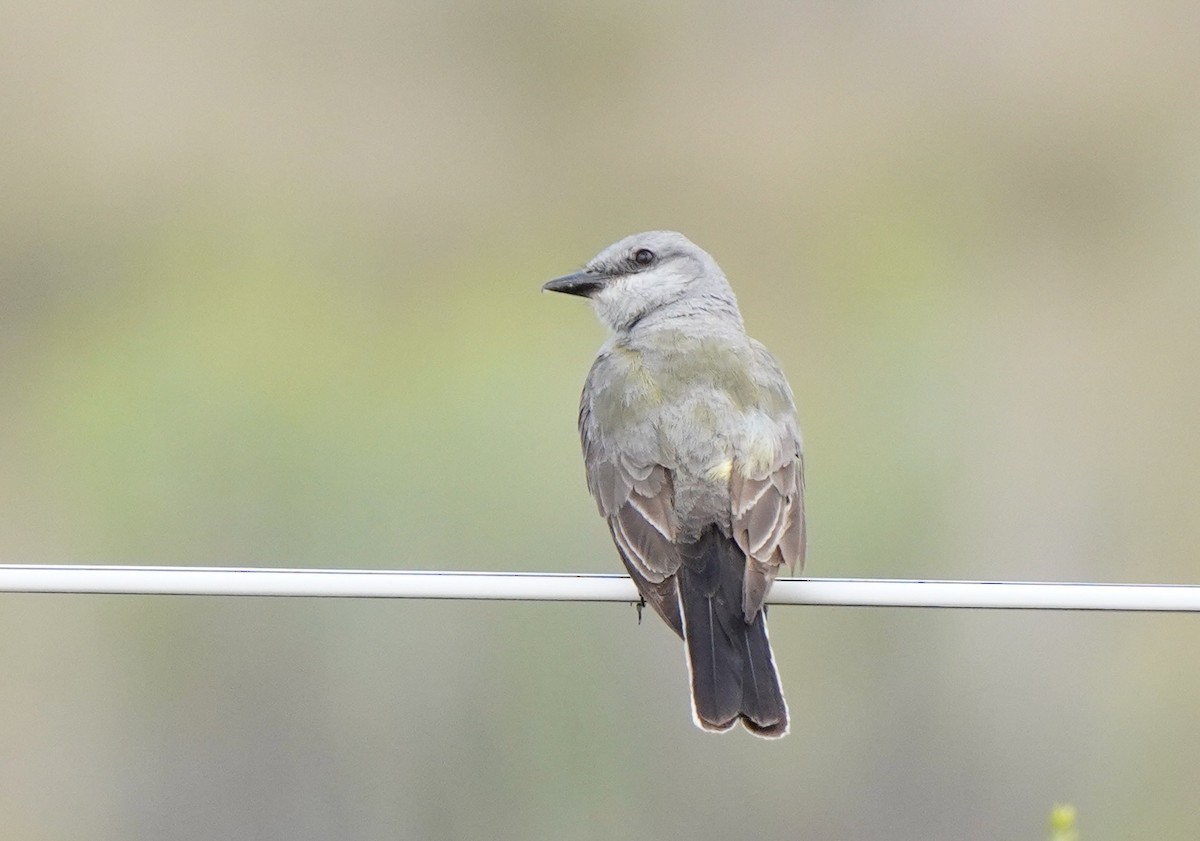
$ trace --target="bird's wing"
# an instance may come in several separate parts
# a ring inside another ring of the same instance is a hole
[[[761,608],[770,587],[782,565],[787,565],[794,574],[803,570],[806,544],[804,502],[804,468],[802,444],[791,403],[791,395],[774,359],[760,347],[769,383],[787,406],[768,426],[773,432],[761,428],[757,434],[769,436],[771,457],[767,459],[749,459],[734,465],[730,480],[731,514],[734,539],[745,554],[747,563],[743,600],[743,610],[748,623]]]
[[[595,416],[596,382],[607,361],[607,356],[601,356],[593,367],[581,400],[579,422],[588,486],[609,526],[612,536],[627,569],[643,597],[679,635],[682,631],[674,574],[680,565],[680,556],[674,542],[676,534],[671,470],[647,454],[619,444],[602,429]],[[630,440],[637,440],[636,430],[630,430]]]
[[[735,540],[746,556],[747,567],[742,607],[748,622],[762,606],[767,593],[781,566],[786,564],[794,573],[803,570],[805,549],[803,458],[801,453],[793,452],[765,476],[744,476],[736,467],[731,476],[732,523]]]

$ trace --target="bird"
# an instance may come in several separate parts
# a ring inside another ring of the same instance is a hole
[[[792,391],[777,361],[763,345],[747,335],[733,290],[714,258],[677,231],[652,231],[630,235],[601,250],[581,270],[547,282],[542,289],[586,298],[609,333],[585,379],[578,419],[588,488],[608,526],[620,557],[642,598],[685,643],[694,724],[706,731],[724,732],[739,723],[756,736],[774,739],[788,734],[789,716],[767,631],[765,599],[781,567],[803,571],[806,547],[803,446]]]

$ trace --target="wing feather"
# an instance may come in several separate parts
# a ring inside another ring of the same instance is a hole
[[[642,507],[648,508],[667,513],[667,505],[661,498],[647,499],[634,494],[609,520],[614,538],[631,561],[647,579],[657,582],[676,571],[680,563],[678,552],[673,542],[673,529],[669,522],[656,522],[643,513]]]
[[[803,493],[803,463],[798,444],[775,463],[766,475],[758,477],[745,477],[740,466],[735,465],[730,485],[733,534],[735,540],[747,557],[743,597],[743,609],[746,620],[751,621],[762,605],[781,565],[786,564],[794,571],[803,569],[805,541]]]

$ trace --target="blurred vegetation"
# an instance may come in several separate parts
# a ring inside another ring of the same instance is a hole
[[[1049,841],[1079,841],[1080,837],[1076,824],[1077,816],[1075,808],[1069,804],[1056,804],[1051,812],[1049,823],[1050,830]]]
[[[781,359],[799,399],[809,463],[812,575],[1194,582],[1200,461],[1200,64],[1192,5],[1164,2],[593,4],[384,3],[81,5],[13,1],[0,28],[0,99],[6,134],[0,185],[0,561],[617,571],[619,562],[584,487],[575,429],[576,396],[602,332],[582,303],[537,295],[540,284],[636,229],[677,228],[713,253],[734,282],[749,329]],[[0,599],[0,823],[13,838],[688,838],[760,837],[942,839],[1007,837],[1063,794],[1114,837],[1192,838],[1200,777],[1199,672],[1191,668],[1200,634],[1190,617],[792,609],[772,611],[772,633],[796,727],[782,744],[701,735],[690,722],[680,648],[665,629],[619,606],[5,596]]]

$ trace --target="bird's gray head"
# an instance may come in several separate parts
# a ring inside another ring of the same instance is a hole
[[[548,282],[542,289],[590,298],[599,319],[614,331],[628,330],[652,316],[675,317],[703,316],[732,319],[741,324],[734,295],[724,275],[712,257],[681,234],[669,231],[652,231],[629,236],[606,248],[588,262],[583,270]]]

